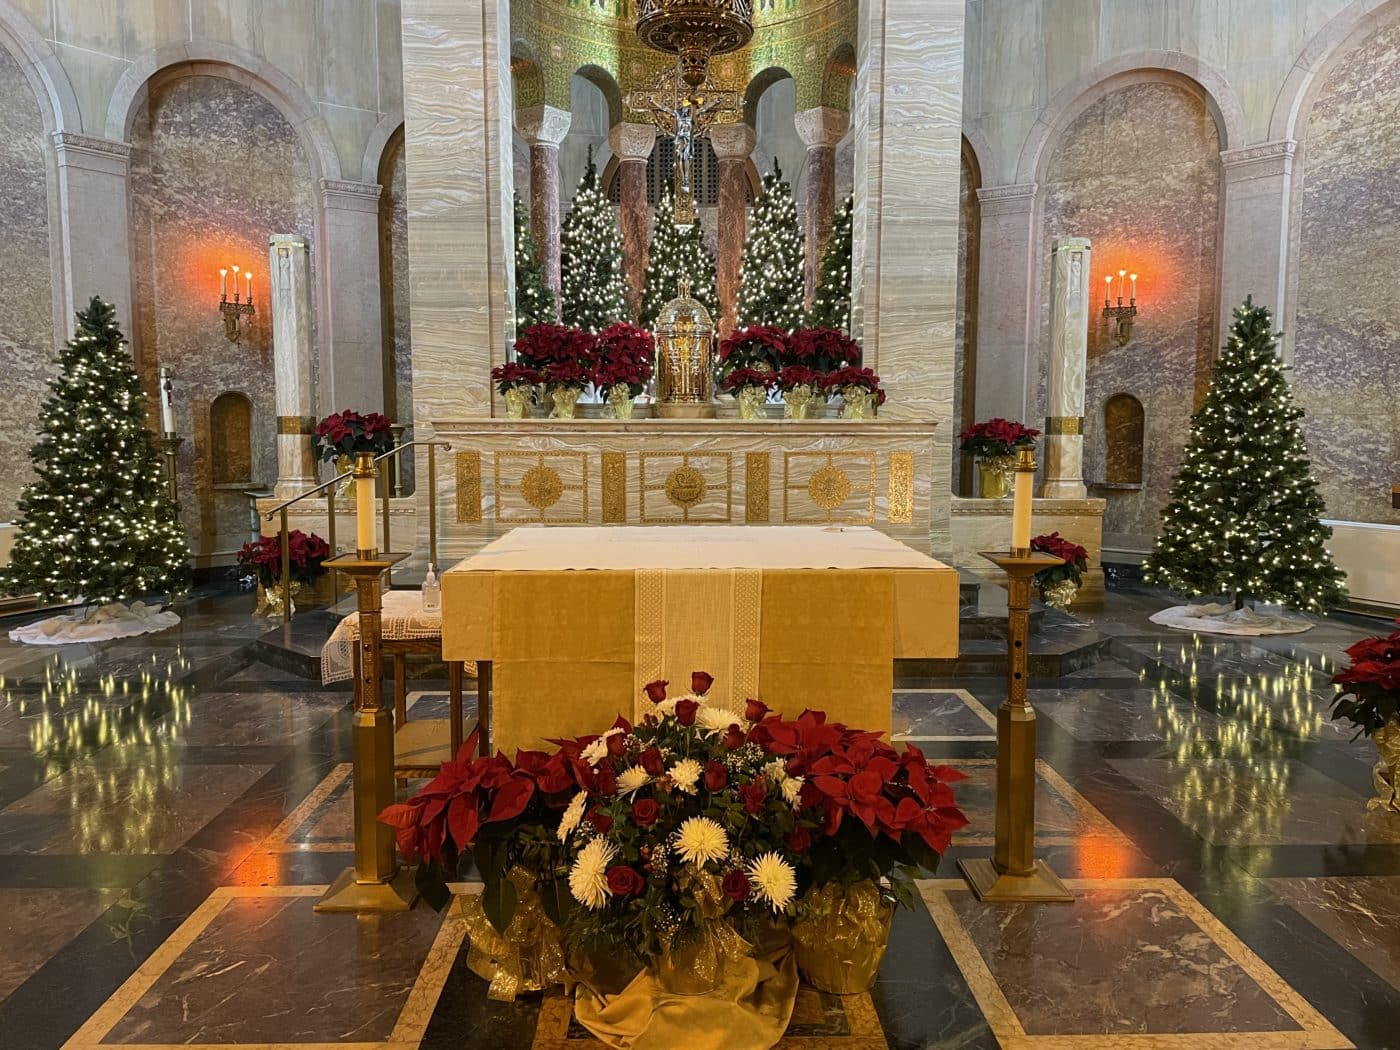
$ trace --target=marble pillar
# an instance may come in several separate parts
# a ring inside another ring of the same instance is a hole
[[[880,374],[889,396],[881,417],[932,421],[937,424],[930,543],[936,553],[950,550],[951,540],[953,410],[962,124],[964,21],[964,0],[866,0],[860,5],[857,57],[859,71],[853,117],[855,136],[852,326],[863,343],[868,364]]]
[[[807,148],[806,162],[804,231],[806,264],[805,271],[805,289],[806,307],[810,309],[820,275],[821,263],[832,226],[835,211],[836,149],[850,125],[850,113],[827,106],[819,106],[795,114],[796,131]]]
[[[274,363],[278,475],[274,495],[280,499],[295,497],[318,484],[312,441],[315,423],[312,377],[313,334],[312,329],[311,280],[308,245],[300,235],[275,233],[269,240],[269,281]]]
[[[714,125],[708,134],[718,160],[719,191],[716,292],[720,310],[719,331],[721,337],[727,336],[735,328],[743,253],[747,232],[748,204],[748,165],[757,140],[754,129],[744,123]]]
[[[654,124],[620,123],[609,131],[609,144],[619,164],[618,175],[620,186],[620,223],[624,270],[628,287],[628,304],[634,321],[640,312],[649,254],[649,234],[647,190],[647,165],[655,142],[656,130]]]
[[[320,383],[328,413],[344,408],[380,412],[385,408],[384,383],[383,303],[380,293],[380,185],[322,179],[320,185],[324,219],[323,234],[325,244],[323,274],[329,322],[321,340]]]
[[[1224,203],[1221,276],[1220,327],[1213,345],[1220,345],[1233,320],[1233,310],[1248,296],[1253,296],[1255,305],[1267,306],[1279,320],[1286,300],[1288,262],[1290,198],[1296,143],[1287,139],[1222,152]],[[1284,339],[1285,356],[1291,358],[1292,334],[1286,331]]]
[[[1030,281],[1037,186],[1033,183],[982,188],[977,191],[981,218],[978,262],[977,351],[979,374],[996,380],[977,383],[973,413],[977,421],[996,417],[1025,421],[1028,411],[1027,381],[1031,326],[1038,323],[1038,310],[1033,310]]]
[[[560,235],[561,231],[561,200],[559,154],[560,146],[569,129],[572,114],[552,106],[541,105],[522,109],[516,116],[516,128],[530,147],[530,197],[531,229],[538,257],[544,268],[545,278],[554,296],[556,316],[560,305],[561,259]]]
[[[1043,478],[1038,495],[1046,499],[1085,499],[1088,494],[1083,478],[1083,442],[1086,368],[1091,301],[1089,284],[1091,256],[1089,239],[1066,237],[1055,240],[1052,257],[1050,341],[1048,365],[1049,415],[1045,423],[1043,446]]]
[[[62,239],[62,281],[67,300],[61,308],[68,338],[75,334],[75,311],[84,308],[94,294],[114,303],[119,323],[134,342],[127,192],[131,147],[127,144],[67,131],[54,133]],[[141,360],[141,347],[135,347],[137,361]]]

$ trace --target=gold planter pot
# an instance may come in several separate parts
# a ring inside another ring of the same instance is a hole
[[[623,382],[610,387],[607,396],[607,403],[608,415],[619,420],[629,420],[633,418],[635,399],[631,394],[629,386]]]
[[[1005,499],[1011,494],[1016,460],[1014,456],[986,458],[977,462],[981,497],[988,499]]]
[[[895,904],[885,898],[875,882],[869,881],[846,888],[833,884],[810,892],[802,902],[799,919],[793,925],[792,934],[798,968],[804,980],[820,991],[840,995],[865,993],[873,984],[887,947]]]
[[[843,402],[841,413],[841,418],[849,420],[866,420],[873,417],[876,404],[876,397],[872,392],[860,386],[851,385],[844,388],[842,392]]]
[[[749,385],[740,388],[736,398],[740,420],[751,420],[765,418],[764,409],[767,399],[767,391],[763,386]]]
[[[552,402],[549,418],[554,419],[571,419],[577,416],[577,404],[582,392],[581,390],[561,384],[557,384],[550,387]]]
[[[531,388],[527,386],[518,386],[507,389],[504,393],[504,398],[507,410],[507,418],[514,419],[521,419],[529,417],[531,402]]]
[[[805,384],[796,386],[784,392],[785,418],[802,420],[808,418],[814,395],[813,387]]]
[[[259,582],[258,587],[258,603],[253,616],[258,617],[282,618],[283,614],[283,598],[281,582],[266,586]],[[289,585],[289,594],[286,599],[290,605],[287,616],[295,615],[296,609],[295,598],[300,593],[302,585],[293,580]]]
[[[1043,603],[1050,607],[1062,610],[1068,609],[1072,604],[1079,590],[1079,585],[1072,579],[1067,578],[1039,587],[1039,592]]]
[[[1373,781],[1377,796],[1368,802],[1368,809],[1380,809],[1392,813],[1400,813],[1400,721],[1391,721],[1374,732],[1371,738],[1377,748],[1378,760],[1373,768]]]

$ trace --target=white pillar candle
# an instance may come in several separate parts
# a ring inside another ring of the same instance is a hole
[[[1131,284],[1131,300],[1135,302],[1136,296],[1136,288],[1138,277],[1137,273],[1130,276]]]
[[[357,550],[361,552],[375,551],[376,545],[374,513],[375,489],[375,476],[372,472],[369,476],[355,478],[357,532]]]
[[[1027,551],[1030,547],[1034,472],[1034,459],[1030,458],[1030,466],[1026,468],[1025,457],[1019,457],[1015,477],[1011,547],[1013,552]]]
[[[252,301],[252,281],[253,279],[251,273],[245,272],[244,276],[246,283],[246,301],[251,304]]]
[[[159,389],[162,429],[164,434],[173,434],[175,430],[174,408],[173,401],[173,382],[169,367],[163,366],[159,369]]]
[[[219,271],[221,283],[221,300],[227,300],[227,278],[228,272],[227,268],[221,268]]]
[[[239,279],[240,267],[236,265],[232,267],[233,280],[234,300],[236,303],[239,299]]]

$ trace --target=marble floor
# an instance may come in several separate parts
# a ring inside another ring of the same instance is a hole
[[[981,906],[958,877],[956,860],[990,853],[994,804],[995,714],[1003,684],[988,678],[899,682],[893,699],[895,735],[966,771],[959,795],[970,820],[936,874],[922,883],[916,909],[898,914],[878,983],[868,995],[843,998],[803,992],[783,1046],[789,1050],[1196,1048],[1400,1048],[1400,817],[1369,811],[1371,747],[1327,720],[1328,679],[1344,645],[1386,625],[1335,617],[1289,640],[1212,639],[1171,632],[1146,621],[1162,597],[1127,586],[1083,618],[1112,639],[1105,660],[1062,678],[1031,680],[1040,733],[1037,805],[1039,852],[1076,892],[1073,905]],[[360,918],[312,913],[316,897],[348,865],[351,837],[348,687],[326,688],[256,662],[250,596],[209,590],[184,605],[179,629],[123,642],[40,651],[0,641],[0,1048],[193,1047],[253,1050],[583,1049],[592,1044],[560,996],[492,1002],[466,964],[465,927],[454,909]],[[415,682],[409,717],[445,715],[445,683]]]

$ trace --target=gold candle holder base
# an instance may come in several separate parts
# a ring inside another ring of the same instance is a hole
[[[980,901],[992,903],[1036,902],[1043,903],[1071,903],[1074,897],[1062,881],[1043,860],[1035,860],[1035,871],[1031,875],[1017,876],[999,872],[991,858],[973,858],[959,861],[959,868],[973,892]]]
[[[389,881],[363,883],[358,880],[354,868],[349,868],[342,872],[320,900],[313,907],[314,912],[327,914],[342,913],[392,912],[411,910],[419,897],[412,871],[400,869]]]

